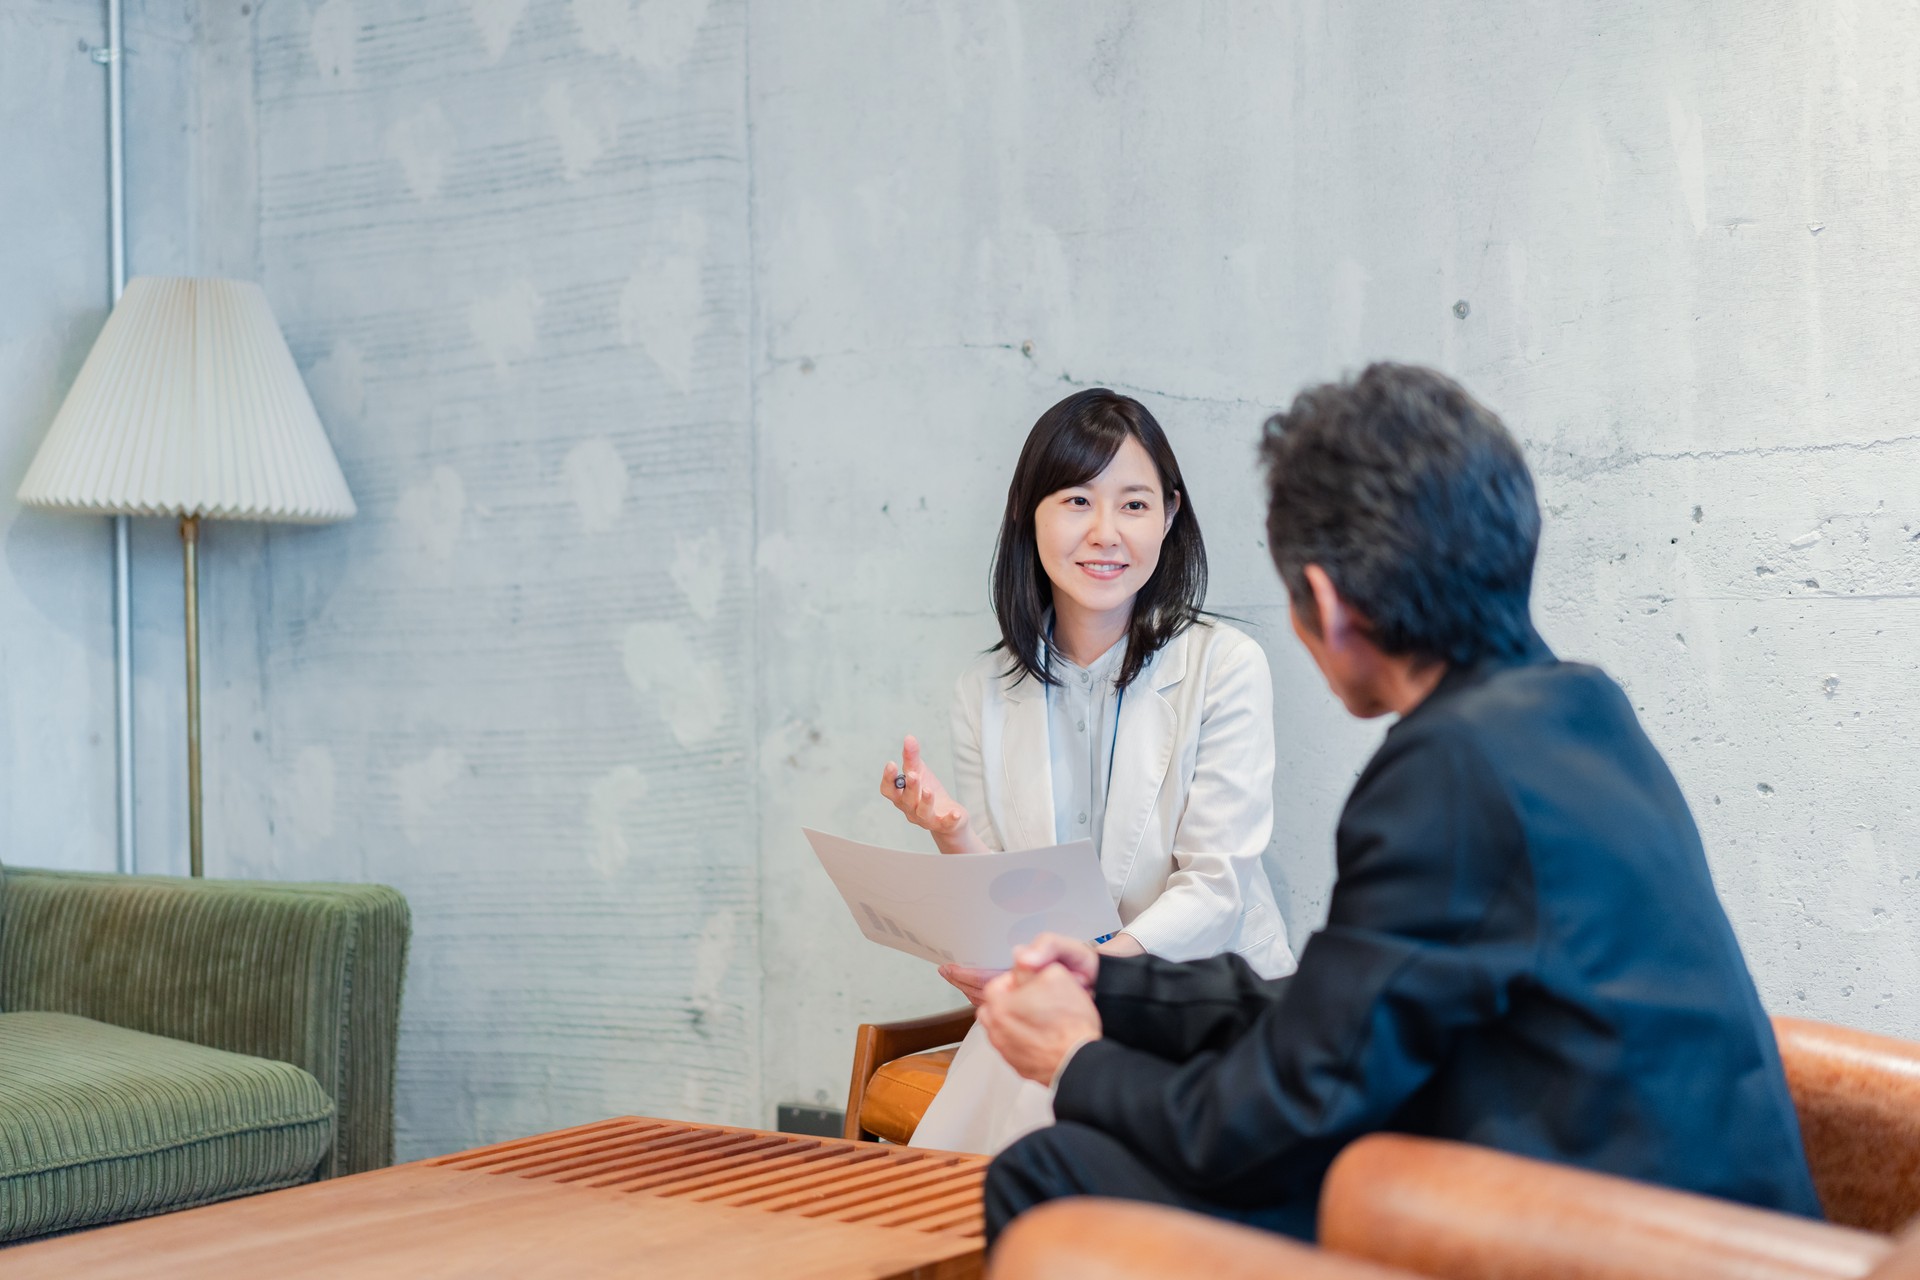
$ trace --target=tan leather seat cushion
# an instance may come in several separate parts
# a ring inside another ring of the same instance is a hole
[[[881,1066],[869,1082],[861,1106],[860,1121],[862,1128],[886,1141],[904,1145],[910,1140],[927,1108],[943,1083],[956,1052],[958,1046],[897,1058]]]

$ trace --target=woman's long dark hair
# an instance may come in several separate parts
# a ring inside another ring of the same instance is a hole
[[[1207,586],[1207,561],[1201,532],[1175,457],[1159,424],[1142,403],[1102,387],[1070,395],[1043,413],[1026,439],[1010,486],[992,568],[992,601],[1003,638],[993,649],[1009,655],[1008,676],[1023,672],[1048,686],[1059,682],[1048,668],[1044,617],[1052,604],[1052,585],[1041,563],[1036,543],[1035,514],[1042,500],[1055,492],[1087,483],[1102,472],[1129,437],[1139,441],[1157,468],[1166,505],[1180,503],[1165,537],[1158,566],[1135,599],[1118,686],[1126,688],[1156,651],[1200,617]]]

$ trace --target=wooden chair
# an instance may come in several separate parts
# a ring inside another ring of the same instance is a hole
[[[853,1140],[880,1140],[903,1145],[908,1142],[948,1071],[957,1045],[974,1023],[974,1009],[970,1006],[946,1013],[894,1023],[863,1024],[858,1028],[843,1136]]]

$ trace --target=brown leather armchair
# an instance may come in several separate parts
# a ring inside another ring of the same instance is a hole
[[[1920,1231],[1900,1239],[1810,1221],[1468,1146],[1392,1135],[1377,1135],[1353,1144],[1331,1171],[1321,1205],[1319,1248],[1161,1206],[1092,1199],[1065,1200],[1025,1214],[1005,1232],[990,1259],[989,1280],[1250,1280],[1284,1276],[1304,1280],[1383,1280],[1419,1276],[1459,1280],[1920,1280]]]
[[[1831,1221],[1823,1224],[1460,1144],[1382,1134],[1353,1143],[1330,1170],[1319,1213],[1322,1250],[1156,1206],[1082,1199],[1045,1207],[1013,1224],[996,1250],[991,1275],[1000,1280],[1201,1276],[1211,1280],[1280,1275],[1336,1280],[1416,1274],[1451,1280],[1868,1280],[1920,1280],[1920,1226],[1897,1243],[1884,1233],[1920,1216],[1920,1045],[1814,1022],[1779,1018],[1775,1029],[1818,1190]],[[1368,1272],[1339,1269],[1358,1263],[1375,1264]]]

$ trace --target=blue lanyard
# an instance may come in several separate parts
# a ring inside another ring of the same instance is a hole
[[[1113,714],[1114,719],[1112,736],[1110,741],[1108,770],[1104,798],[1110,800],[1110,793],[1114,762],[1117,749],[1117,738],[1121,712],[1124,702],[1125,688],[1116,689],[1116,696]]]
[[[1103,800],[1110,802],[1111,787],[1116,756],[1118,731],[1126,690],[1122,687],[1117,689],[1113,711],[1113,723],[1109,746],[1108,772],[1103,787]],[[1050,627],[1047,639],[1047,662],[1051,669],[1053,653]],[[1092,940],[1095,946],[1103,944],[1117,935],[1109,933]],[[1054,688],[1050,685],[1045,688],[1050,709],[1054,692]]]

